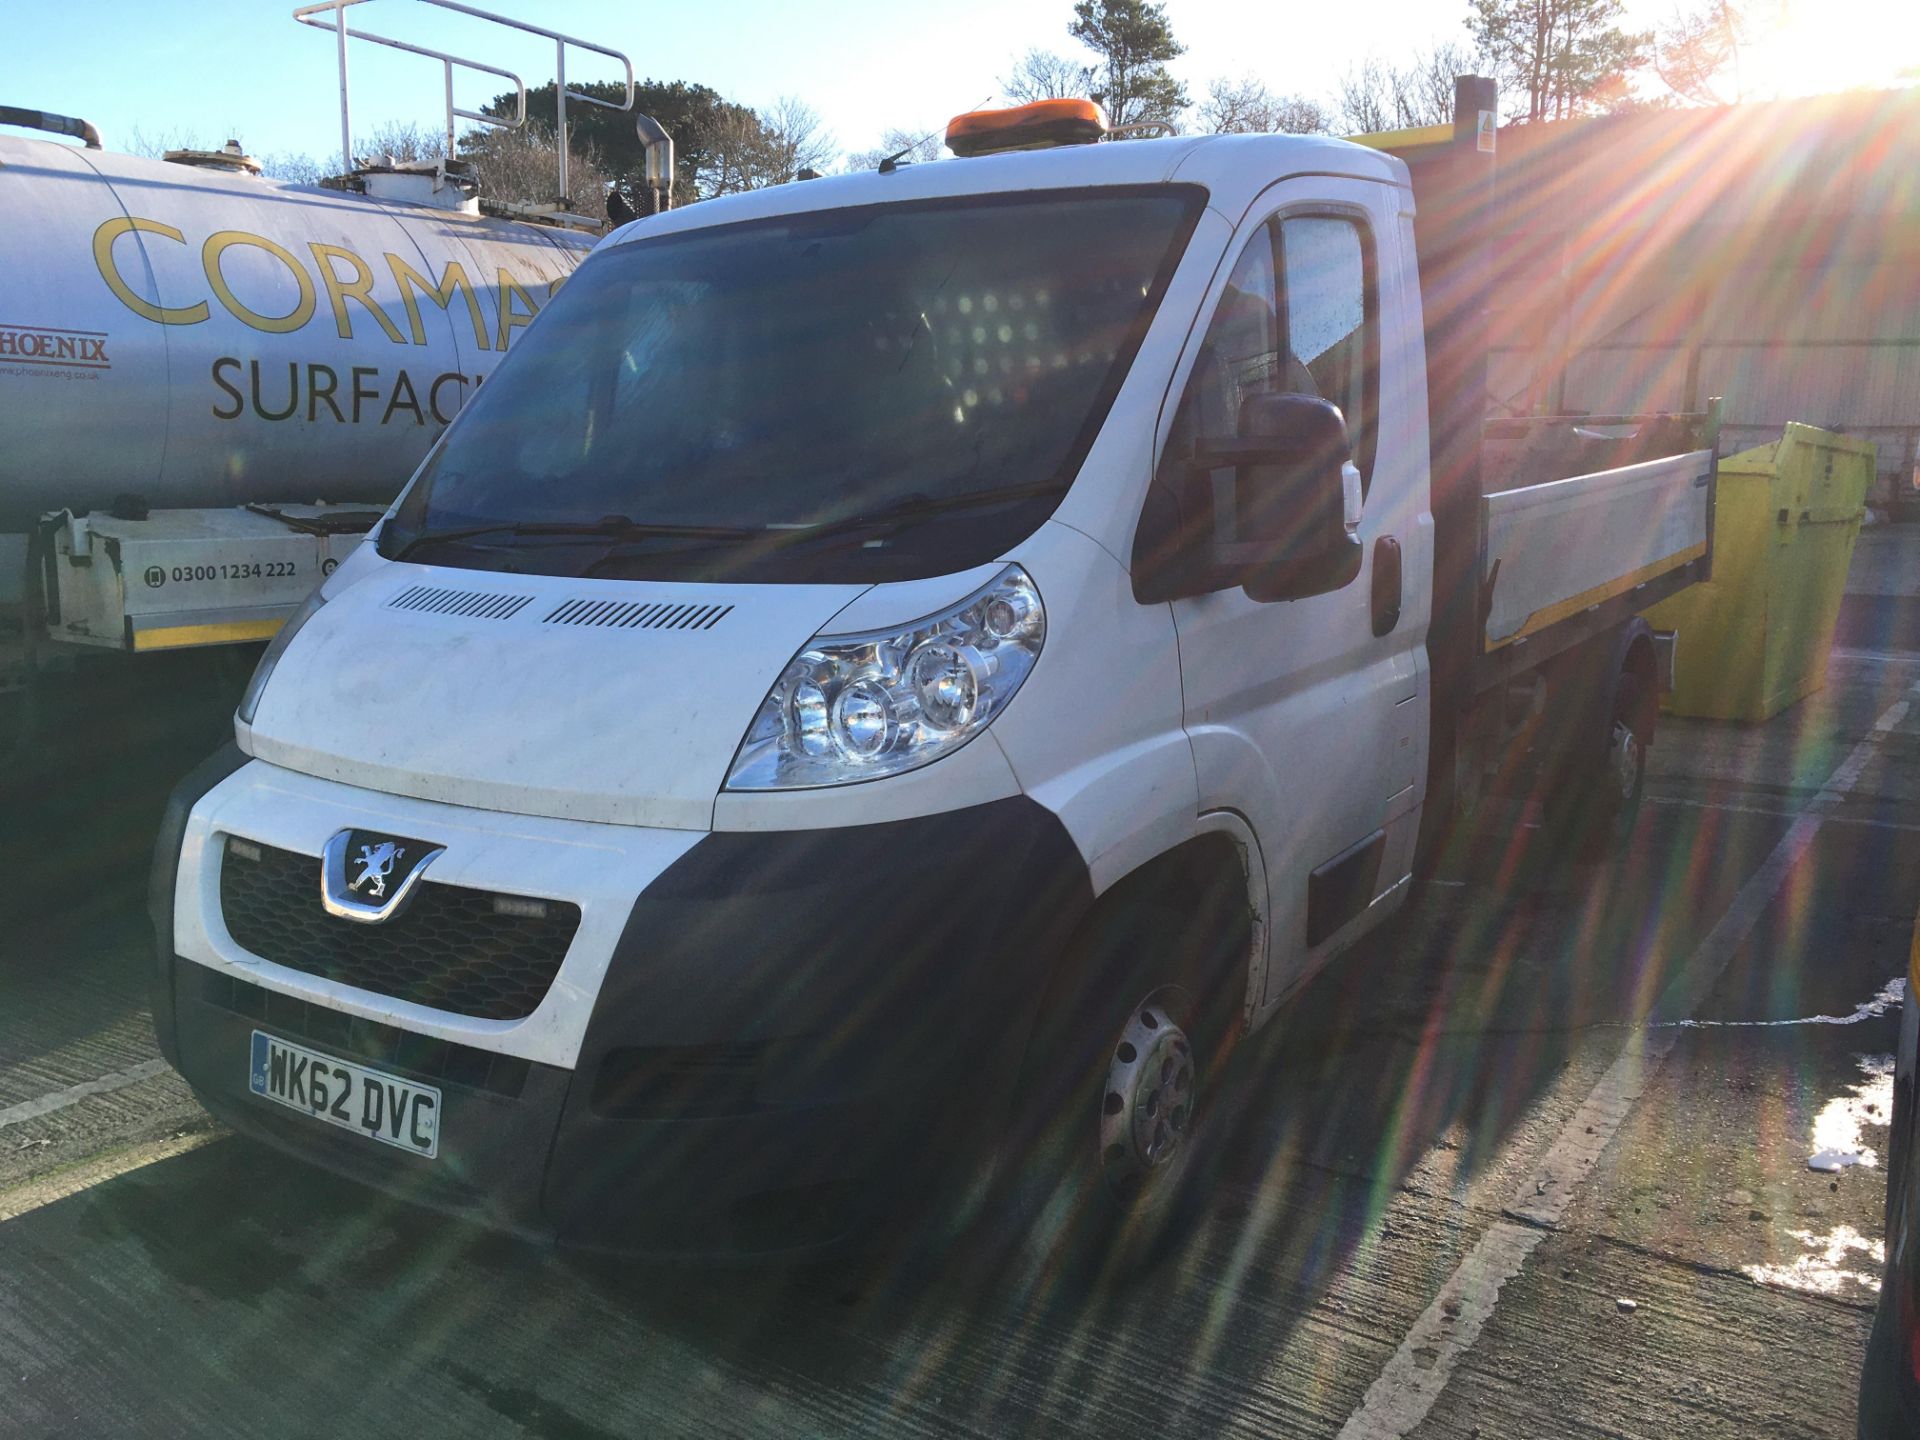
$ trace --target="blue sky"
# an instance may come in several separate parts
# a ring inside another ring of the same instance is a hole
[[[752,105],[795,94],[818,110],[844,149],[868,149],[888,126],[929,130],[990,94],[1018,54],[1035,44],[1073,52],[1065,31],[1071,0],[810,0],[719,0],[693,5],[654,0],[479,0],[482,5],[624,49],[642,76],[696,80]],[[292,22],[292,0],[68,0],[0,0],[0,102],[81,115],[100,126],[109,148],[126,148],[135,128],[149,137],[193,135],[210,145],[236,134],[254,154],[338,151],[337,93],[331,37]],[[1167,0],[1170,18],[1189,51],[1174,67],[1197,96],[1209,78],[1256,73],[1275,90],[1325,96],[1342,73],[1369,54],[1394,62],[1437,40],[1464,40],[1465,0],[1358,0],[1334,6],[1278,0]],[[1788,29],[1776,46],[1798,89],[1888,82],[1900,68],[1920,63],[1920,5],[1904,0],[1771,0]],[[373,0],[350,11],[351,23],[517,70],[533,85],[552,77],[552,45],[405,0]],[[358,45],[352,53],[356,131],[390,119],[437,125],[443,105],[438,64]],[[569,54],[570,78],[618,78],[611,61]],[[1675,0],[1630,0],[1629,15],[1645,26],[1670,14]],[[473,109],[496,87],[477,78],[463,82],[457,100]]]

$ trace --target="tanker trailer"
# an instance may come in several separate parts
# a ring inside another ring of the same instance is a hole
[[[265,639],[373,523],[450,419],[593,244],[578,230],[482,216],[471,186],[442,167],[387,164],[356,172],[346,190],[263,180],[235,147],[160,161],[107,153],[82,122],[38,124],[86,138],[87,147],[0,134],[0,612],[20,615],[30,679],[36,640],[138,652]]]

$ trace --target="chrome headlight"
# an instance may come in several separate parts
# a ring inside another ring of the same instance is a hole
[[[1011,564],[987,585],[945,612],[896,628],[866,634],[816,636],[787,667],[766,698],[738,750],[725,787],[731,790],[774,790],[834,786],[893,775],[922,766],[960,747],[990,724],[1029,673],[1045,639],[1045,619],[1039,593],[1024,570]]]
[[[320,585],[316,585],[305,601],[271,638],[245,690],[236,710],[236,719],[242,724],[251,726],[267,684],[279,661],[297,633],[326,602]]]

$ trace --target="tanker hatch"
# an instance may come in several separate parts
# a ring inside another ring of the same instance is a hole
[[[179,149],[165,151],[162,158],[168,162],[231,173],[261,176],[263,167],[258,160],[246,154],[237,139],[229,139],[222,148],[215,150]]]
[[[389,155],[378,161],[358,167],[349,178],[365,194],[375,199],[477,215],[480,211],[477,183],[464,163],[434,160],[400,161]]]

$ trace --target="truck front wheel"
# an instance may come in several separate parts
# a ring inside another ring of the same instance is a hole
[[[1188,1227],[1204,1135],[1204,1087],[1219,1057],[1204,998],[1192,984],[1194,927],[1169,908],[1119,907],[1099,917],[1042,1009],[1015,1094],[1011,1141],[1003,1157],[1004,1217],[1033,1283],[1054,1284],[1142,1270]]]

